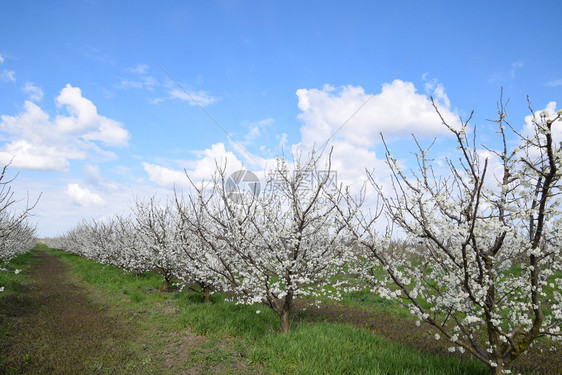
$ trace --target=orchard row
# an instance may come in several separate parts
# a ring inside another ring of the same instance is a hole
[[[386,146],[392,188],[386,187],[371,174],[367,174],[368,184],[358,192],[344,186],[333,187],[330,180],[331,157],[329,153],[294,154],[292,165],[280,158],[270,175],[281,176],[281,181],[267,181],[266,186],[275,182],[274,194],[258,194],[254,191],[233,190],[224,166],[218,165],[213,178],[205,184],[193,183],[188,193],[177,193],[167,201],[137,201],[130,215],[81,224],[51,245],[137,273],[154,269],[162,274],[166,288],[173,277],[200,291],[207,301],[212,290],[226,291],[239,303],[262,303],[278,313],[282,333],[291,329],[289,320],[295,297],[313,302],[338,297],[354,288],[368,288],[379,295],[402,302],[420,321],[434,326],[436,339],[447,340],[450,351],[467,351],[488,365],[493,373],[501,373],[537,339],[546,336],[554,340],[562,338],[562,221],[560,195],[562,171],[562,148],[557,137],[562,114],[533,113],[534,131],[525,134],[509,130],[504,106],[500,102],[497,123],[499,148],[476,147],[476,137],[467,121],[460,128],[443,123],[457,140],[457,155],[438,166],[416,139],[418,169],[406,171]],[[309,171],[321,171],[312,186],[308,184]],[[391,239],[400,237],[401,245]]]

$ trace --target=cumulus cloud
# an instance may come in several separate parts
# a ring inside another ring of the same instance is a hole
[[[428,96],[432,95],[443,117],[453,126],[460,126],[457,114],[451,108],[451,104],[443,85],[436,80],[428,81],[425,87],[428,95],[418,92],[413,83],[396,80],[391,83],[384,85],[380,94],[372,95],[365,93],[362,87],[345,86],[338,89],[328,85],[320,89],[301,89],[297,91],[298,105],[301,112],[298,117],[302,122],[300,143],[290,146],[285,132],[277,138],[280,147],[288,147],[286,151],[303,152],[303,156],[314,147],[318,149],[334,132],[339,131],[330,141],[334,148],[332,155],[332,169],[337,171],[339,181],[360,188],[366,180],[365,169],[375,170],[375,176],[380,176],[381,181],[387,179],[388,171],[383,158],[375,152],[374,147],[380,144],[380,131],[389,137],[409,137],[412,132],[421,137],[426,136],[449,135],[448,131],[444,128]],[[203,151],[197,153],[197,160],[186,162],[182,165],[194,181],[209,180],[218,165],[223,166],[226,160],[228,174],[245,167],[261,173],[275,164],[275,160],[247,154],[238,144],[232,142],[228,145],[234,152],[227,151],[223,143],[218,143]],[[190,185],[184,173],[181,169],[144,162],[143,167],[150,181],[162,187],[180,186],[185,187]],[[274,122],[271,118],[248,125],[249,130],[242,140],[241,144],[248,144],[263,136],[264,130]],[[353,117],[345,126],[341,127],[354,113]],[[328,154],[325,149],[324,156]]]
[[[223,143],[215,143],[210,148],[198,153],[198,159],[195,166],[188,171],[191,177],[197,180],[208,180],[216,169],[217,164],[221,166],[226,166],[227,174],[243,168],[243,164],[233,152],[227,151]]]
[[[87,207],[102,206],[105,204],[105,200],[99,195],[93,192],[86,188],[82,188],[77,184],[68,184],[66,191],[68,195],[72,200],[76,204],[83,207]]]
[[[13,158],[12,164],[14,167],[35,170],[62,170],[68,168],[69,164],[68,158],[78,159],[86,156],[77,152],[74,154],[70,151],[66,154],[62,152],[56,147],[51,147],[40,144],[32,144],[25,140],[18,140],[10,143],[5,146],[3,151],[0,151],[0,158],[2,165],[5,165]]]
[[[182,187],[192,186],[185,173],[187,172],[192,181],[197,182],[205,180],[208,182],[217,168],[217,165],[222,167],[226,166],[227,174],[243,168],[243,164],[233,152],[227,151],[223,143],[214,144],[209,148],[196,153],[197,160],[182,163],[185,165],[185,170],[178,170],[154,164],[143,162],[142,165],[150,181],[162,187],[171,187],[175,186]]]
[[[105,117],[98,114],[96,106],[89,100],[82,96],[80,88],[67,84],[56,100],[57,105],[66,109],[70,116],[56,116],[55,123],[58,131],[68,134],[80,134],[80,137],[86,140],[95,140],[110,145],[118,145],[122,146],[126,145],[129,137],[128,132],[116,121]]]
[[[557,103],[554,101],[550,101],[544,109],[540,110],[535,110],[536,121],[540,121],[541,112],[547,115],[547,118],[555,118],[557,111]],[[535,131],[535,127],[533,124],[533,116],[530,114],[525,117],[525,125],[523,130],[523,134],[527,136],[533,136]],[[562,140],[562,124],[559,122],[552,126],[552,137],[554,144],[559,144]]]
[[[41,88],[35,86],[33,82],[31,82],[27,81],[22,88],[22,92],[23,91],[29,94],[29,99],[34,102],[41,101],[43,97],[43,92]]]
[[[159,186],[166,187],[188,187],[190,184],[184,172],[185,171],[174,170],[169,168],[154,164],[143,162],[142,164],[145,171],[148,175],[149,180]]]
[[[449,135],[432,105],[429,95],[433,96],[442,116],[453,126],[460,126],[457,114],[451,108],[451,104],[443,85],[436,80],[428,81],[424,88],[428,94],[419,93],[413,83],[397,80],[383,86],[380,94],[370,95],[360,87],[348,86],[337,88],[327,85],[320,89],[301,89],[297,91],[298,105],[301,112],[298,117],[302,121],[300,143],[291,145],[285,132],[277,138],[278,144],[289,152],[302,153],[304,158],[313,147],[319,148],[334,132],[339,131],[329,142],[333,147],[331,169],[337,172],[339,182],[352,185],[359,190],[366,178],[365,170],[375,171],[375,177],[384,183],[388,178],[388,171],[383,157],[377,154],[374,147],[380,145],[380,131],[390,138],[404,137],[414,133],[420,137],[428,136]],[[218,143],[196,154],[198,159],[184,163],[180,166],[186,169],[191,179],[197,182],[210,179],[218,165],[223,166],[226,160],[227,175],[245,167],[261,174],[275,165],[275,160],[247,154],[236,142],[226,145],[235,152],[227,151],[223,143]],[[161,187],[179,186],[184,187],[190,186],[183,169],[146,162],[142,165],[150,181]],[[264,130],[274,122],[271,118],[248,125],[248,133],[243,137],[241,144],[247,144],[253,142],[264,135]],[[353,117],[345,126],[341,127],[354,113]],[[324,149],[324,158],[329,153]],[[319,167],[324,167],[324,160]]]
[[[0,80],[8,82],[15,82],[16,80],[15,75],[15,71],[11,70],[3,69],[0,74]]]
[[[379,155],[375,151],[381,143],[381,132],[390,143],[400,138],[411,139],[412,132],[419,138],[427,137],[446,136],[450,134],[443,125],[429,97],[433,96],[436,105],[444,119],[453,127],[460,127],[459,117],[452,108],[444,86],[435,79],[427,81],[425,77],[424,93],[419,93],[413,83],[400,80],[396,80],[384,85],[379,94],[367,94],[362,87],[350,86],[334,87],[326,84],[322,89],[301,89],[297,91],[298,105],[301,112],[297,117],[302,121],[300,142],[297,146],[304,151],[309,151],[313,148],[318,149],[327,144],[334,147],[332,154],[332,169],[337,171],[339,181],[345,185],[350,185],[355,192],[364,184],[366,177],[365,170],[374,171],[374,178],[384,186],[390,186],[388,179],[389,171],[383,156]]]
[[[59,170],[67,168],[70,160],[84,159],[89,156],[96,155],[105,158],[111,158],[116,157],[113,153],[104,149],[99,145],[108,146],[123,146],[127,145],[129,137],[128,131],[124,129],[121,123],[98,114],[96,106],[89,100],[83,97],[80,89],[67,84],[56,99],[57,106],[65,110],[67,114],[60,114],[53,119],[36,104],[31,101],[24,101],[24,111],[14,116],[1,115],[0,131],[6,134],[5,138],[7,141],[0,150],[0,163],[5,163],[14,157],[13,166],[25,169],[52,169]]]
[[[304,145],[321,145],[336,131],[337,137],[360,147],[369,147],[380,143],[380,132],[388,136],[403,136],[414,133],[420,136],[434,136],[446,132],[428,97],[418,93],[413,83],[395,80],[391,83],[384,85],[379,95],[368,95],[362,87],[344,86],[339,89],[326,84],[322,89],[301,89],[297,91],[298,105],[301,112],[298,117],[303,123],[301,129],[302,141]],[[450,108],[450,102],[441,85],[436,85],[434,89],[438,107],[445,120],[453,126],[459,126],[458,116]]]
[[[437,79],[433,78],[433,79],[426,81],[424,85],[424,88],[427,95],[432,96],[440,103],[442,103],[443,107],[448,108],[450,107],[450,101],[446,93],[443,84],[439,83]],[[426,76],[424,73],[424,77]]]

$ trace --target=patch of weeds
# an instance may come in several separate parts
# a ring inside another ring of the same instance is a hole
[[[22,365],[25,366],[26,366],[30,363],[31,359],[31,354],[28,353],[24,355],[22,359]]]
[[[139,302],[143,302],[146,298],[147,297],[143,294],[139,292],[134,292],[130,294],[129,297],[132,300],[130,301]]]
[[[14,293],[19,293],[25,290],[26,286],[29,282],[27,275],[29,270],[35,262],[36,260],[34,256],[34,250],[27,253],[19,255],[13,258],[9,262],[3,263],[0,262],[0,289],[4,291],[0,293],[0,303],[2,303],[2,297]]]
[[[146,357],[142,359],[142,364],[146,366],[147,365],[151,363],[152,363],[152,358],[149,356]]]
[[[147,294],[153,293],[154,292],[158,290],[158,288],[153,285],[140,285],[139,288],[139,290]]]

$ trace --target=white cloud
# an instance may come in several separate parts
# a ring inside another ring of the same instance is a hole
[[[550,101],[544,109],[540,110],[534,110],[536,118],[536,120],[540,122],[540,115],[544,112],[548,113],[547,118],[555,118],[557,111],[556,105],[558,104],[554,101]],[[554,144],[559,144],[562,140],[562,123],[559,121],[552,126],[552,137]],[[525,117],[525,125],[523,131],[523,135],[529,136],[533,136],[534,132],[535,126],[532,121],[534,117],[530,114]]]
[[[248,126],[249,130],[244,137],[242,144],[247,145],[252,144],[254,141],[262,136],[267,128],[272,126],[274,124],[275,120],[271,118],[266,119],[262,120],[252,123]]]
[[[213,103],[219,99],[211,96],[208,92],[204,91],[191,91],[187,90],[187,93],[184,91],[177,88],[171,88],[169,92],[170,97],[186,101],[193,106],[199,105],[204,107]]]
[[[450,102],[443,85],[434,79],[425,83],[426,95],[418,93],[413,83],[396,80],[383,86],[379,94],[370,95],[360,87],[344,86],[337,89],[327,84],[321,89],[301,89],[297,91],[298,105],[301,112],[298,116],[303,123],[301,127],[301,141],[297,146],[303,151],[309,151],[313,148],[318,149],[326,144],[327,140],[334,134],[329,143],[333,147],[332,162],[332,169],[337,172],[339,182],[352,186],[352,191],[357,192],[364,184],[366,177],[366,170],[374,171],[374,177],[383,187],[390,189],[388,168],[383,157],[378,156],[374,149],[381,144],[381,131],[389,143],[398,138],[407,138],[410,142],[412,133],[421,138],[425,137],[446,136],[450,134],[443,125],[429,97],[433,96],[440,112],[446,121],[453,127],[459,127],[460,123],[456,111],[452,110]],[[324,156],[329,151],[325,149]]]
[[[68,184],[66,192],[73,202],[78,205],[84,207],[102,206],[106,203],[103,198],[97,194],[92,192],[86,188],[82,188],[77,184]]]
[[[287,133],[282,133],[279,137],[279,135],[275,138],[279,141],[278,145],[281,150],[282,150],[287,146],[288,142],[288,138]]]
[[[43,97],[43,92],[40,88],[35,86],[33,82],[31,82],[27,81],[22,88],[22,92],[23,91],[29,94],[29,99],[34,102],[41,101]]]
[[[156,85],[158,85],[158,81],[154,77],[150,76],[146,76],[136,79],[121,79],[115,86],[116,88],[121,89],[140,89],[145,88],[149,90],[153,90]]]
[[[126,146],[130,134],[123,128],[121,123],[98,114],[96,106],[89,100],[83,97],[79,88],[67,85],[56,99],[57,106],[65,109],[68,114],[57,115],[54,120],[37,105],[31,101],[24,101],[24,111],[14,116],[1,115],[0,130],[5,133],[6,142],[0,151],[0,162],[5,163],[15,157],[13,166],[25,169],[49,169],[62,170],[68,168],[70,160],[78,160],[93,156],[105,158],[114,158],[115,154],[100,147],[96,142],[109,146]]]
[[[440,83],[434,78],[430,80],[425,82],[424,87],[425,91],[427,95],[431,96],[440,103],[446,108],[450,108],[450,101],[448,97],[445,92],[444,86]],[[424,74],[424,81],[428,74]]]
[[[2,165],[6,165],[13,157],[12,166],[19,168],[38,170],[62,170],[68,168],[69,164],[68,159],[73,156],[80,157],[86,155],[75,155],[65,154],[55,147],[50,147],[43,145],[34,145],[25,140],[17,140],[6,145],[3,151],[0,151],[0,160]]]
[[[524,62],[520,61],[519,61],[512,63],[512,65],[510,71],[509,69],[509,74],[510,78],[514,78],[516,74],[516,71],[524,66]]]
[[[212,147],[199,153],[200,158],[194,168],[188,171],[191,177],[197,180],[208,180],[216,169],[217,164],[220,166],[226,166],[227,174],[243,168],[243,164],[233,152],[227,151],[223,143],[217,143],[210,146]]]
[[[332,158],[331,165],[331,169],[337,173],[338,181],[346,185],[352,186],[355,192],[362,187],[366,179],[366,170],[375,171],[375,176],[380,181],[386,179],[389,171],[385,161],[377,158],[377,154],[373,151],[365,147],[356,147],[353,143],[337,140],[333,144]],[[325,151],[327,157],[327,151]]]
[[[376,177],[383,181],[387,180],[388,172],[384,160],[378,158],[372,147],[380,143],[380,131],[391,137],[410,136],[411,132],[421,136],[433,136],[450,133],[443,126],[428,96],[418,93],[412,83],[397,80],[384,86],[381,93],[373,96],[366,94],[361,87],[346,86],[337,90],[329,85],[321,89],[302,89],[297,91],[301,113],[299,117],[303,122],[301,129],[302,140],[298,145],[289,146],[286,133],[277,137],[280,147],[287,147],[287,152],[300,150],[306,154],[313,146],[317,148],[355,112],[364,106],[330,143],[335,147],[332,156],[332,169],[337,171],[339,181],[360,188],[366,179],[365,169],[374,170]],[[227,175],[246,166],[258,172],[274,165],[274,160],[246,154],[235,142],[229,145],[235,152],[226,151],[224,143],[218,143],[205,150],[197,153],[198,160],[182,163],[191,179],[197,183],[211,178],[218,165],[227,167]],[[150,181],[162,187],[180,186],[189,188],[190,184],[183,171],[156,164],[142,163]],[[442,85],[433,79],[425,88],[435,97],[437,105],[445,119],[453,126],[459,126],[458,116],[450,109],[450,102]],[[270,118],[262,121],[251,124],[242,144],[247,144],[262,136],[265,129],[274,122]]]
[[[39,143],[45,139],[51,140],[52,138],[57,136],[53,124],[50,122],[49,115],[44,112],[34,103],[30,101],[24,101],[24,107],[25,111],[15,116],[2,115],[1,117],[0,130],[9,134],[15,140],[23,139],[28,140],[32,143]]]
[[[493,75],[489,80],[490,82],[499,81],[503,82],[514,79],[518,70],[524,67],[525,63],[521,61],[517,61],[512,63],[510,67],[499,72]]]
[[[183,162],[186,167],[187,172],[192,181],[196,183],[204,180],[209,181],[217,169],[217,165],[221,167],[226,167],[226,173],[229,174],[235,171],[243,168],[243,163],[238,159],[234,153],[226,150],[223,143],[212,144],[211,148],[206,149],[197,153],[198,160]],[[142,164],[144,169],[148,175],[148,179],[159,186],[164,187],[171,187],[175,186],[182,187],[190,187],[191,183],[183,170],[176,170],[154,164],[143,162]]]
[[[133,77],[121,78],[119,82],[115,83],[113,86],[118,89],[126,90],[131,89],[146,89],[150,91],[154,91],[155,87],[160,86],[159,82],[156,78],[152,76],[147,74],[149,67],[147,64],[138,64],[134,66],[124,70]]]
[[[142,164],[144,169],[148,175],[149,180],[159,186],[166,187],[189,187],[190,183],[183,171],[174,170],[154,164],[143,162]]]
[[[106,180],[101,174],[98,166],[92,165],[85,165],[83,168],[83,173],[85,182],[91,185],[107,190],[113,191],[118,189],[118,186],[115,184]]]
[[[447,133],[428,97],[418,93],[413,83],[396,80],[391,83],[383,85],[381,93],[376,95],[368,95],[361,87],[347,86],[342,87],[338,90],[331,86],[325,85],[322,90],[314,89],[298,89],[297,94],[299,100],[298,105],[301,112],[298,117],[305,123],[301,126],[302,144],[309,146],[313,145],[320,146],[335,132],[339,132],[335,136],[360,147],[369,147],[380,143],[380,135],[381,131],[385,136],[404,136],[414,133],[421,137]],[[445,119],[453,126],[458,126],[459,121],[456,114],[450,108],[449,100],[441,85],[435,85],[434,92],[439,110]]]
[[[2,55],[0,55],[0,64],[3,64],[5,60],[4,59]]]
[[[146,64],[142,64],[140,63],[132,67],[126,69],[126,71],[132,74],[135,74],[142,75],[146,74],[149,68],[150,67]]]
[[[65,107],[67,111],[71,116],[57,116],[55,122],[58,130],[64,133],[71,134],[80,134],[81,139],[99,141],[107,145],[122,146],[126,145],[129,137],[128,133],[119,122],[105,117],[98,114],[95,105],[89,100],[82,96],[80,88],[67,84],[55,101],[58,106]]]
[[[546,83],[546,86],[553,87],[555,87],[562,86],[562,79],[554,79],[556,80],[552,80]]]
[[[89,141],[99,141],[107,145],[118,146],[125,146],[129,138],[129,133],[122,126],[119,122],[105,117],[98,114],[96,106],[89,100],[82,96],[80,88],[67,84],[56,100],[57,105],[65,107],[67,111],[71,116],[57,116],[55,122],[58,131],[69,134],[79,134],[82,139]]]
[[[1,73],[0,74],[0,80],[8,82],[15,82],[16,80],[15,75],[15,71],[11,70],[3,69]]]
[[[116,84],[115,85],[116,88],[122,89],[139,88],[137,89],[143,88],[143,83],[140,81],[122,79]]]

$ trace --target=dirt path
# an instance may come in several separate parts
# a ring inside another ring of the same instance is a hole
[[[112,369],[111,373],[119,372],[122,365],[130,360],[133,355],[123,344],[134,330],[105,309],[104,305],[92,303],[84,289],[66,280],[67,266],[54,256],[40,251],[35,256],[39,258],[29,275],[33,282],[20,293],[5,299],[0,307],[1,350],[4,361],[0,365],[0,373],[25,373],[29,374],[50,373],[70,374],[83,373],[93,373],[100,370]]]
[[[0,298],[0,374],[167,374],[217,374],[221,373],[238,374],[263,374],[260,366],[248,366],[244,361],[237,359],[226,342],[215,342],[205,337],[196,335],[187,330],[171,331],[151,322],[146,312],[131,311],[108,299],[107,295],[94,287],[80,282],[65,263],[54,256],[39,250],[34,256],[37,261],[29,273],[30,282],[20,292]],[[175,309],[156,312],[158,314],[172,314]],[[223,364],[225,356],[230,359]]]

